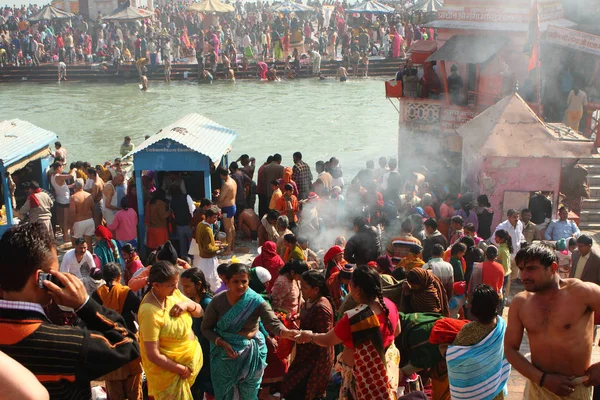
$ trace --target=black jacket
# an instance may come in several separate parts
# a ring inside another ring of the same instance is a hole
[[[371,261],[375,261],[380,254],[380,238],[377,229],[373,227],[365,226],[359,230],[356,234],[349,239],[346,245],[344,253],[344,259],[352,264],[360,265],[364,265]]]

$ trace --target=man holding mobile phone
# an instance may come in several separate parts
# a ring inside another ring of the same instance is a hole
[[[2,292],[0,303],[0,350],[16,360],[31,371],[46,388],[52,399],[91,398],[90,382],[109,372],[113,371],[139,357],[139,346],[133,333],[126,329],[123,318],[115,312],[101,306],[88,296],[83,283],[75,275],[58,273],[58,261],[56,248],[51,234],[39,225],[27,223],[12,228],[0,238],[0,285]],[[43,307],[53,301],[62,306],[73,308],[87,328],[52,325],[44,313]],[[51,274],[52,279],[48,279],[42,273]],[[59,281],[62,288],[51,281]]]

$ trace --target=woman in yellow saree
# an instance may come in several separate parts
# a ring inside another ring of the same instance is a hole
[[[167,262],[161,261],[153,265],[148,278],[150,289],[142,301],[138,316],[140,327],[140,336],[142,364],[148,381],[148,393],[151,399],[158,400],[192,400],[191,388],[202,366],[202,352],[199,343],[192,330],[192,317],[200,318],[203,314],[202,307],[197,303],[184,296],[177,288],[179,275],[174,266]]]

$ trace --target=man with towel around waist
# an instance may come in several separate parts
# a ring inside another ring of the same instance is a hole
[[[527,400],[552,399],[591,400],[593,395],[593,386],[600,384],[600,363],[591,365],[594,319],[594,312],[600,312],[600,286],[575,279],[563,279],[559,277],[557,259],[553,250],[542,244],[533,244],[517,253],[515,261],[520,271],[523,284],[526,291],[519,293],[513,300],[510,307],[504,345],[506,359],[528,380],[523,398]],[[519,351],[525,328],[527,330],[531,353],[530,363]]]

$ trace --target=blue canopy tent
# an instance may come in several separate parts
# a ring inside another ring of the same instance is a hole
[[[146,140],[142,144],[126,157],[133,156],[134,170],[137,188],[142,188],[142,171],[156,171],[198,172],[203,174],[204,192],[203,197],[211,197],[211,165],[221,164],[224,158],[227,165],[227,155],[231,149],[231,145],[237,136],[236,132],[198,114],[193,113],[182,118],[168,126]],[[140,250],[146,246],[142,243],[145,236],[143,191],[138,189],[137,194],[140,241]]]
[[[16,119],[0,121],[0,175],[2,182],[2,195],[6,213],[6,223],[0,226],[0,236],[14,224],[14,214],[8,174],[12,174],[32,163],[31,175],[26,178],[38,180],[41,187],[47,187],[48,183],[45,171],[53,160],[49,145],[59,139],[55,133],[36,126],[28,122]]]
[[[295,12],[301,12],[314,11],[313,7],[308,6],[298,3],[290,1],[285,1],[272,7],[272,10],[278,12],[285,14]]]
[[[354,6],[345,12],[352,13],[364,13],[381,14],[385,14],[394,13],[395,9],[393,8],[373,0],[370,0],[363,3]]]

